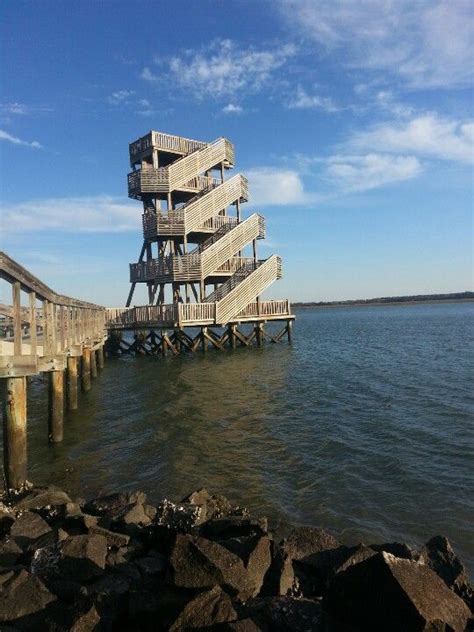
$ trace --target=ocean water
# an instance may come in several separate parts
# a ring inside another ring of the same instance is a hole
[[[202,485],[278,522],[317,525],[327,528],[346,542],[404,541],[418,545],[437,533],[446,534],[470,569],[474,570],[474,497],[473,422],[474,400],[473,377],[474,303],[300,309],[297,313],[293,346],[286,343],[225,352],[212,351],[178,358],[124,357],[109,360],[90,393],[81,396],[79,411],[67,414],[64,443],[52,446],[47,443],[46,380],[34,377],[29,386],[29,478],[37,483],[52,482],[85,496],[120,489],[143,489],[155,502],[164,497],[176,500]]]

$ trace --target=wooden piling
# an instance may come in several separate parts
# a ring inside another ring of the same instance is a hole
[[[82,355],[81,385],[84,392],[90,391],[91,387],[91,349],[87,347],[84,347]]]
[[[288,342],[291,343],[292,343],[292,324],[293,324],[291,320],[288,320],[287,326]]]
[[[208,345],[207,336],[206,338],[207,331],[207,327],[202,327],[201,330],[201,338],[202,350],[204,353],[207,352]]]
[[[255,333],[257,345],[259,347],[263,346],[262,345],[262,325],[261,323],[257,323],[255,326]]]
[[[67,406],[68,410],[76,410],[78,407],[78,357],[69,356],[67,359]]]
[[[101,371],[104,367],[105,362],[104,357],[104,348],[102,344],[98,349],[97,352],[97,361],[98,367]]]
[[[21,377],[3,378],[3,431],[4,453],[4,470],[7,489],[19,489],[26,483],[27,469],[27,408],[26,377]]]
[[[97,364],[97,357],[95,349],[91,349],[90,356],[90,364],[91,376],[93,379],[97,378],[98,373]]]
[[[48,436],[51,443],[61,442],[63,438],[64,404],[64,371],[50,371],[48,379],[49,381],[49,396],[48,427]]]

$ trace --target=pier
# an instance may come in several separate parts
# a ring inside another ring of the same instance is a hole
[[[5,253],[0,253],[0,278],[10,286],[11,303],[0,303],[0,376],[2,384],[4,452],[4,482],[7,489],[23,487],[27,474],[27,376],[48,373],[48,440],[54,444],[63,440],[65,410],[75,410],[79,404],[79,384],[83,393],[90,390],[94,379],[103,367],[105,355],[135,354],[158,355],[231,350],[239,347],[261,346],[265,342],[276,343],[286,336],[291,343],[293,317],[289,300],[261,300],[261,294],[282,275],[282,260],[276,254],[262,260],[258,256],[257,242],[265,238],[265,219],[258,213],[242,216],[242,205],[249,197],[247,179],[240,173],[226,180],[226,172],[234,167],[234,147],[228,139],[221,138],[209,143],[153,131],[129,145],[131,171],[128,175],[128,195],[142,202],[143,241],[137,261],[130,264],[130,290],[124,307],[109,308],[58,294]],[[147,305],[131,305],[136,289],[140,285],[146,289]],[[267,323],[276,323],[277,330],[267,328]]]

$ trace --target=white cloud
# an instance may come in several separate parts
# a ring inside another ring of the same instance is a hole
[[[268,167],[262,167],[249,170],[245,173],[249,181],[249,186],[250,200],[253,205],[288,205],[306,203],[307,199],[301,178],[297,172],[289,169],[283,169]]]
[[[32,148],[38,149],[42,149],[44,147],[37,141],[26,141],[12,135],[8,133],[3,130],[0,130],[0,139],[17,145],[26,146]]]
[[[340,0],[278,0],[285,20],[297,26],[304,35],[326,48],[335,51],[340,50],[350,66],[372,70],[388,70],[399,76],[413,88],[470,85],[473,75],[474,41],[473,8],[471,0],[375,0],[360,0],[356,2]]]
[[[417,158],[412,156],[394,156],[386,154],[378,154],[373,153],[364,155],[352,155],[331,156],[327,162],[325,178],[343,192],[351,192],[368,190],[392,183],[407,180],[417,176],[423,171],[422,166]]]
[[[336,112],[340,110],[332,101],[330,98],[317,95],[309,95],[302,86],[298,86],[295,96],[288,101],[287,106],[290,109],[321,109],[329,113]]]
[[[120,90],[114,92],[108,97],[107,101],[112,105],[118,105],[123,104],[128,102],[130,98],[136,93],[132,90]]]
[[[350,145],[354,147],[387,152],[409,152],[446,160],[451,160],[469,163],[474,162],[474,122],[465,122],[442,118],[432,112],[414,118],[407,122],[378,124],[369,129],[355,133],[350,141]]]
[[[229,104],[222,108],[222,112],[226,113],[227,114],[240,114],[243,112],[243,108],[241,106],[231,103],[229,103]]]
[[[26,233],[42,231],[75,232],[89,233],[94,232],[121,232],[140,229],[140,209],[136,204],[128,203],[120,198],[103,195],[104,196],[86,197],[54,198],[34,200],[12,204],[4,204],[0,206],[3,233]]]
[[[284,45],[273,49],[241,48],[230,39],[212,41],[209,45],[198,50],[186,50],[180,55],[167,60],[159,59],[155,62],[165,66],[163,80],[170,79],[184,91],[198,98],[208,97],[221,98],[244,92],[258,92],[269,83],[275,72],[297,53],[294,45]],[[151,82],[160,79],[146,66],[141,73],[141,78]]]

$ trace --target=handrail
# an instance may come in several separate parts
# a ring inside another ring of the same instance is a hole
[[[85,308],[97,310],[103,310],[103,307],[95,304],[62,295],[55,292],[26,269],[11,258],[5,252],[0,252],[0,277],[11,283],[19,282],[23,291],[30,292],[35,292],[37,298],[64,306]]]

